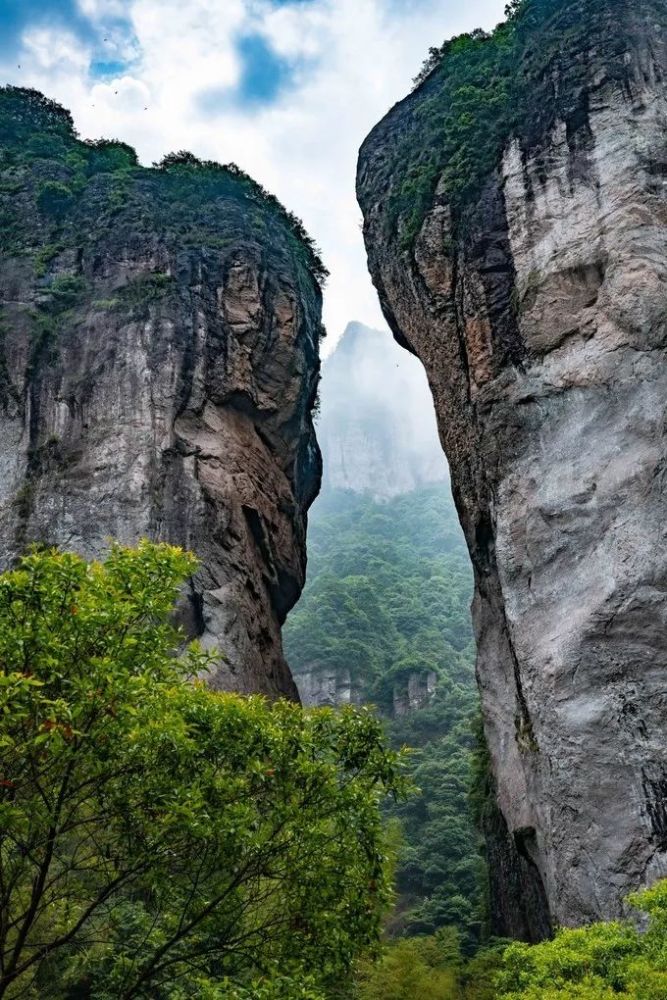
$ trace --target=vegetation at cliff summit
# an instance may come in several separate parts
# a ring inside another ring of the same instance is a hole
[[[0,88],[0,242],[4,252],[34,255],[36,275],[44,277],[53,259],[84,242],[124,239],[132,247],[142,235],[149,235],[165,245],[175,241],[180,248],[192,246],[221,252],[241,239],[258,243],[266,250],[298,262],[319,283],[328,275],[315,244],[298,218],[235,164],[224,165],[200,160],[186,151],[168,155],[151,170],[140,166],[133,148],[116,140],[83,141],[78,138],[70,112],[35,90],[8,86]]]
[[[324,494],[311,511],[309,526],[309,566],[307,587],[285,630],[285,649],[298,682],[305,672],[320,678],[335,676],[343,686],[349,683],[353,700],[373,703],[384,719],[392,744],[410,746],[410,774],[422,793],[389,809],[390,815],[400,820],[403,840],[397,867],[398,906],[390,924],[391,933],[430,934],[443,927],[457,928],[463,949],[469,953],[478,945],[484,925],[485,871],[479,836],[473,822],[470,798],[476,748],[472,723],[478,710],[471,618],[472,571],[448,483],[427,487],[382,503],[369,497],[334,491]],[[419,703],[410,707],[410,684],[417,688]],[[429,679],[435,690],[428,694]]]
[[[114,546],[105,562],[89,564],[75,555],[35,550],[0,579],[0,996],[9,1000],[135,1000],[319,1000],[344,986],[356,961],[374,947],[390,891],[379,803],[388,794],[399,794],[404,786],[400,756],[385,749],[380,725],[368,710],[304,711],[297,705],[215,692],[196,679],[207,667],[207,657],[194,646],[177,655],[183,640],[172,624],[172,608],[182,582],[194,569],[194,559],[176,548],[144,543],[136,551]]]
[[[632,16],[632,2],[624,0],[513,0],[506,7],[506,20],[490,33],[480,29],[447,40],[440,47],[433,47],[415,82],[418,93],[406,103],[405,121],[386,167],[391,185],[386,219],[389,229],[397,230],[402,248],[411,248],[439,187],[452,212],[455,232],[484,188],[484,184],[501,163],[503,153],[512,135],[518,138],[524,150],[536,148],[557,118],[566,123],[569,147],[575,146],[575,133],[586,126],[587,88],[591,80],[591,61],[603,58],[606,73],[622,87],[627,71],[624,48],[609,42],[614,34],[609,25]],[[667,23],[663,0],[649,0],[652,18],[651,31]]]

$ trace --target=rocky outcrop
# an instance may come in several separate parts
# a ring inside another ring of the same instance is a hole
[[[0,92],[0,223],[3,227],[0,273],[0,564],[6,568],[30,542],[56,544],[96,558],[112,538],[129,544],[144,536],[183,545],[198,555],[201,567],[191,582],[180,612],[190,634],[222,652],[210,682],[223,688],[297,696],[282,652],[280,627],[304,583],[306,512],[319,487],[320,459],[311,420],[319,366],[320,306],[319,263],[299,233],[298,223],[241,172],[176,156],[157,171],[138,168],[133,152],[119,143],[86,144],[76,140],[68,114],[35,93],[9,89]]]
[[[350,670],[326,666],[316,663],[294,671],[294,678],[302,704],[306,707],[338,707],[346,705],[361,703],[361,693],[353,683]]]
[[[350,670],[332,666],[315,663],[294,670],[294,678],[302,704],[307,707],[340,707],[346,705],[360,705],[366,700],[362,684],[357,680],[353,680]],[[437,675],[433,670],[424,672],[413,672],[393,684],[392,693],[391,710],[385,714],[392,718],[402,718],[418,712],[431,702],[436,692],[437,684]]]
[[[448,469],[439,441],[433,405],[424,373],[418,361],[398,349],[388,332],[374,330],[359,323],[350,323],[332,355],[323,364],[320,392],[321,408],[317,423],[317,434],[324,458],[323,490],[347,490],[383,500],[411,492],[428,484],[448,481]]]
[[[400,718],[419,711],[427,706],[431,701],[436,693],[437,681],[437,675],[433,670],[425,673],[411,673],[399,684],[394,684],[393,693],[393,714],[395,718]]]
[[[497,931],[539,938],[553,920],[566,925],[619,915],[627,892],[667,874],[667,545],[665,399],[667,395],[667,186],[667,12],[654,0],[525,0],[514,21],[492,37],[461,40],[441,50],[424,82],[377,126],[361,150],[358,183],[370,269],[389,323],[400,342],[423,360],[432,389],[458,507],[475,568],[478,675],[499,808],[490,827]],[[469,130],[489,106],[504,130],[487,168],[492,125],[479,134],[480,154],[476,160]],[[476,74],[491,46],[497,46],[496,74]],[[451,119],[457,101],[468,101],[471,117]]]

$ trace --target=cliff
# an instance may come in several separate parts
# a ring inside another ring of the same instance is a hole
[[[321,407],[317,423],[317,434],[324,458],[323,490],[350,490],[355,493],[366,493],[381,501],[408,493],[429,484],[448,480],[448,470],[439,440],[432,401],[422,367],[417,360],[399,350],[389,334],[350,322],[332,355],[323,364],[320,389]]]
[[[35,92],[6,87],[0,96],[0,565],[5,568],[29,543],[55,544],[95,557],[114,539],[129,544],[144,536],[180,544],[195,551],[202,563],[183,600],[181,615],[189,633],[223,653],[210,682],[223,688],[297,696],[282,652],[280,627],[304,583],[306,512],[319,487],[320,458],[310,417],[318,380],[322,265],[297,220],[239,169],[200,163],[186,153],[168,157],[158,169],[139,168],[133,150],[118,142],[83,143],[77,139],[69,113]]]
[[[361,149],[358,181],[370,270],[395,337],[424,361],[452,474],[454,494],[475,569],[474,617],[478,648],[477,670],[499,809],[487,821],[494,882],[494,918],[497,931],[530,937],[546,934],[551,922],[574,924],[622,913],[625,893],[667,874],[667,696],[665,692],[667,601],[664,399],[667,392],[666,337],[667,9],[651,0],[523,0],[511,20],[489,37],[477,32],[434,50],[420,84],[373,131]]]

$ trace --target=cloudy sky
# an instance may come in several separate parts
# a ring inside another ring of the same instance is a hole
[[[350,319],[380,327],[382,319],[366,269],[354,183],[357,151],[366,134],[388,109],[407,92],[429,48],[449,36],[478,26],[489,27],[501,19],[505,0],[0,0],[0,81],[36,87],[70,108],[82,138],[118,138],[133,144],[146,165],[172,150],[188,149],[203,158],[237,162],[300,216],[320,245],[331,274],[326,293],[325,314],[330,348]]]

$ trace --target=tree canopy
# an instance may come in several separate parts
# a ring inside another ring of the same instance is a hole
[[[428,934],[447,926],[459,928],[466,951],[470,952],[480,940],[483,922],[485,871],[479,836],[473,825],[469,798],[476,741],[471,724],[478,709],[471,618],[472,570],[448,483],[425,488],[383,503],[368,497],[333,491],[321,497],[310,513],[308,582],[303,597],[288,621],[285,633],[286,654],[296,676],[309,669],[349,673],[356,699],[374,703],[384,719],[393,746],[410,746],[410,772],[421,793],[388,810],[401,821],[404,838],[397,865],[398,908],[390,926],[392,933]],[[422,678],[435,676],[435,694],[417,710],[397,717],[394,708],[394,694],[406,692],[410,677]]]
[[[195,645],[178,654],[182,641],[170,616],[180,585],[196,566],[191,556],[169,546],[144,543],[136,551],[114,546],[105,562],[88,564],[78,556],[45,550],[28,554],[16,569],[0,576],[0,997],[84,1000],[184,1000],[190,996],[210,1000],[314,1000],[345,981],[356,958],[374,945],[389,892],[379,803],[387,793],[399,794],[403,786],[400,758],[385,748],[380,725],[367,710],[305,712],[297,705],[215,692],[198,680],[208,661]]]

